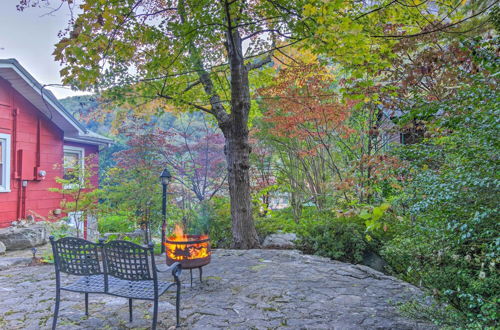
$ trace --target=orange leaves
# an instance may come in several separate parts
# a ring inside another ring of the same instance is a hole
[[[327,67],[318,63],[300,63],[280,70],[273,85],[264,89],[259,90],[259,94],[264,101],[267,109],[265,121],[274,125],[270,132],[277,136],[302,139],[310,137],[320,138],[325,134],[329,134],[333,131],[348,136],[352,133],[343,123],[349,118],[351,108],[355,105],[355,101],[343,102],[337,92],[332,87],[334,81],[327,78],[332,78]]]

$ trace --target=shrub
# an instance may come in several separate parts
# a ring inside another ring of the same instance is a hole
[[[294,221],[291,208],[280,210],[271,211],[268,217],[262,218],[257,218],[256,225],[259,234],[262,238],[278,231],[295,233],[299,236],[298,248],[306,253],[319,255],[346,262],[357,263],[361,262],[366,251],[377,248],[378,240],[372,239],[369,243],[365,238],[365,221],[357,216],[347,217],[337,217],[337,215],[328,211],[319,211],[314,207],[307,207],[303,209],[301,217],[298,222]]]
[[[273,210],[269,211],[267,215],[263,217],[256,216],[255,219],[256,229],[259,236],[262,241],[267,236],[274,233],[281,232],[292,232],[297,233],[298,223],[294,219],[291,207],[280,210]],[[307,211],[305,209],[303,213],[304,218],[306,218]]]
[[[209,212],[209,233],[212,247],[217,248],[227,248],[231,246],[232,240],[232,226],[230,208],[229,199],[222,197],[213,197],[208,205],[209,205],[207,212]]]
[[[103,216],[99,218],[98,223],[98,229],[100,233],[121,233],[130,232],[134,230],[134,223],[129,220],[128,216],[124,215],[106,215],[108,216]]]
[[[364,238],[364,231],[363,227],[348,218],[332,218],[330,219],[321,219],[311,224],[306,228],[304,227],[300,234],[300,239],[299,244],[301,249],[306,253],[314,254],[331,258],[337,260],[353,263],[358,263],[362,261],[364,252],[368,249],[368,245]]]
[[[498,160],[499,141],[498,137],[500,101],[496,91],[481,83],[464,89],[455,98],[423,105],[414,115],[447,114],[433,117],[427,124],[429,137],[418,144],[403,147],[401,156],[412,162],[407,174],[412,179],[407,183],[405,199],[400,202],[409,206],[414,221],[402,224],[398,234],[383,249],[383,255],[397,273],[406,280],[428,288],[437,298],[454,307],[468,322],[467,326],[481,328],[498,326],[500,294],[500,278],[498,270],[498,262],[500,254],[500,224],[498,214],[498,200],[500,189],[500,164]]]

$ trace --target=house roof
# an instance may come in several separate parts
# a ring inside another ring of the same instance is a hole
[[[41,84],[15,59],[0,59],[0,76],[9,82],[14,89],[16,90],[38,109],[48,117],[52,122],[64,132],[64,139],[68,141],[97,145],[108,145],[113,142],[111,139],[90,131],[79,122],[73,116],[57,99],[54,95]]]

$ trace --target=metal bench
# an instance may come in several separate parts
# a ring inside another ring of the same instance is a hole
[[[179,277],[181,272],[181,264],[175,263],[163,271],[156,267],[152,243],[145,247],[126,241],[113,241],[106,243],[101,239],[98,244],[79,238],[67,237],[56,240],[51,235],[50,240],[53,252],[56,277],[56,302],[52,329],[55,330],[59,311],[61,290],[85,293],[85,312],[88,316],[88,298],[90,293],[97,294],[107,294],[127,298],[129,302],[129,319],[132,323],[132,299],[145,300],[150,300],[154,302],[152,329],[156,329],[158,310],[158,298],[172,286],[176,285],[176,325],[179,326],[180,285]],[[79,276],[79,279],[69,285],[61,286],[61,273]],[[174,282],[159,282],[157,272],[170,272],[174,278]],[[102,266],[100,260],[100,254],[102,258]]]

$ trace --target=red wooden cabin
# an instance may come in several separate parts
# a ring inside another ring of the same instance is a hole
[[[0,228],[9,226],[14,220],[25,219],[30,215],[38,215],[45,217],[57,215],[62,196],[58,193],[49,192],[49,188],[58,187],[55,177],[63,177],[64,165],[63,159],[70,159],[81,161],[90,154],[98,154],[100,148],[109,144],[111,140],[88,130],[80,123],[62,106],[51,92],[45,89],[14,59],[0,59]],[[98,180],[97,174],[92,182],[97,186]],[[56,164],[62,165],[56,168]]]

